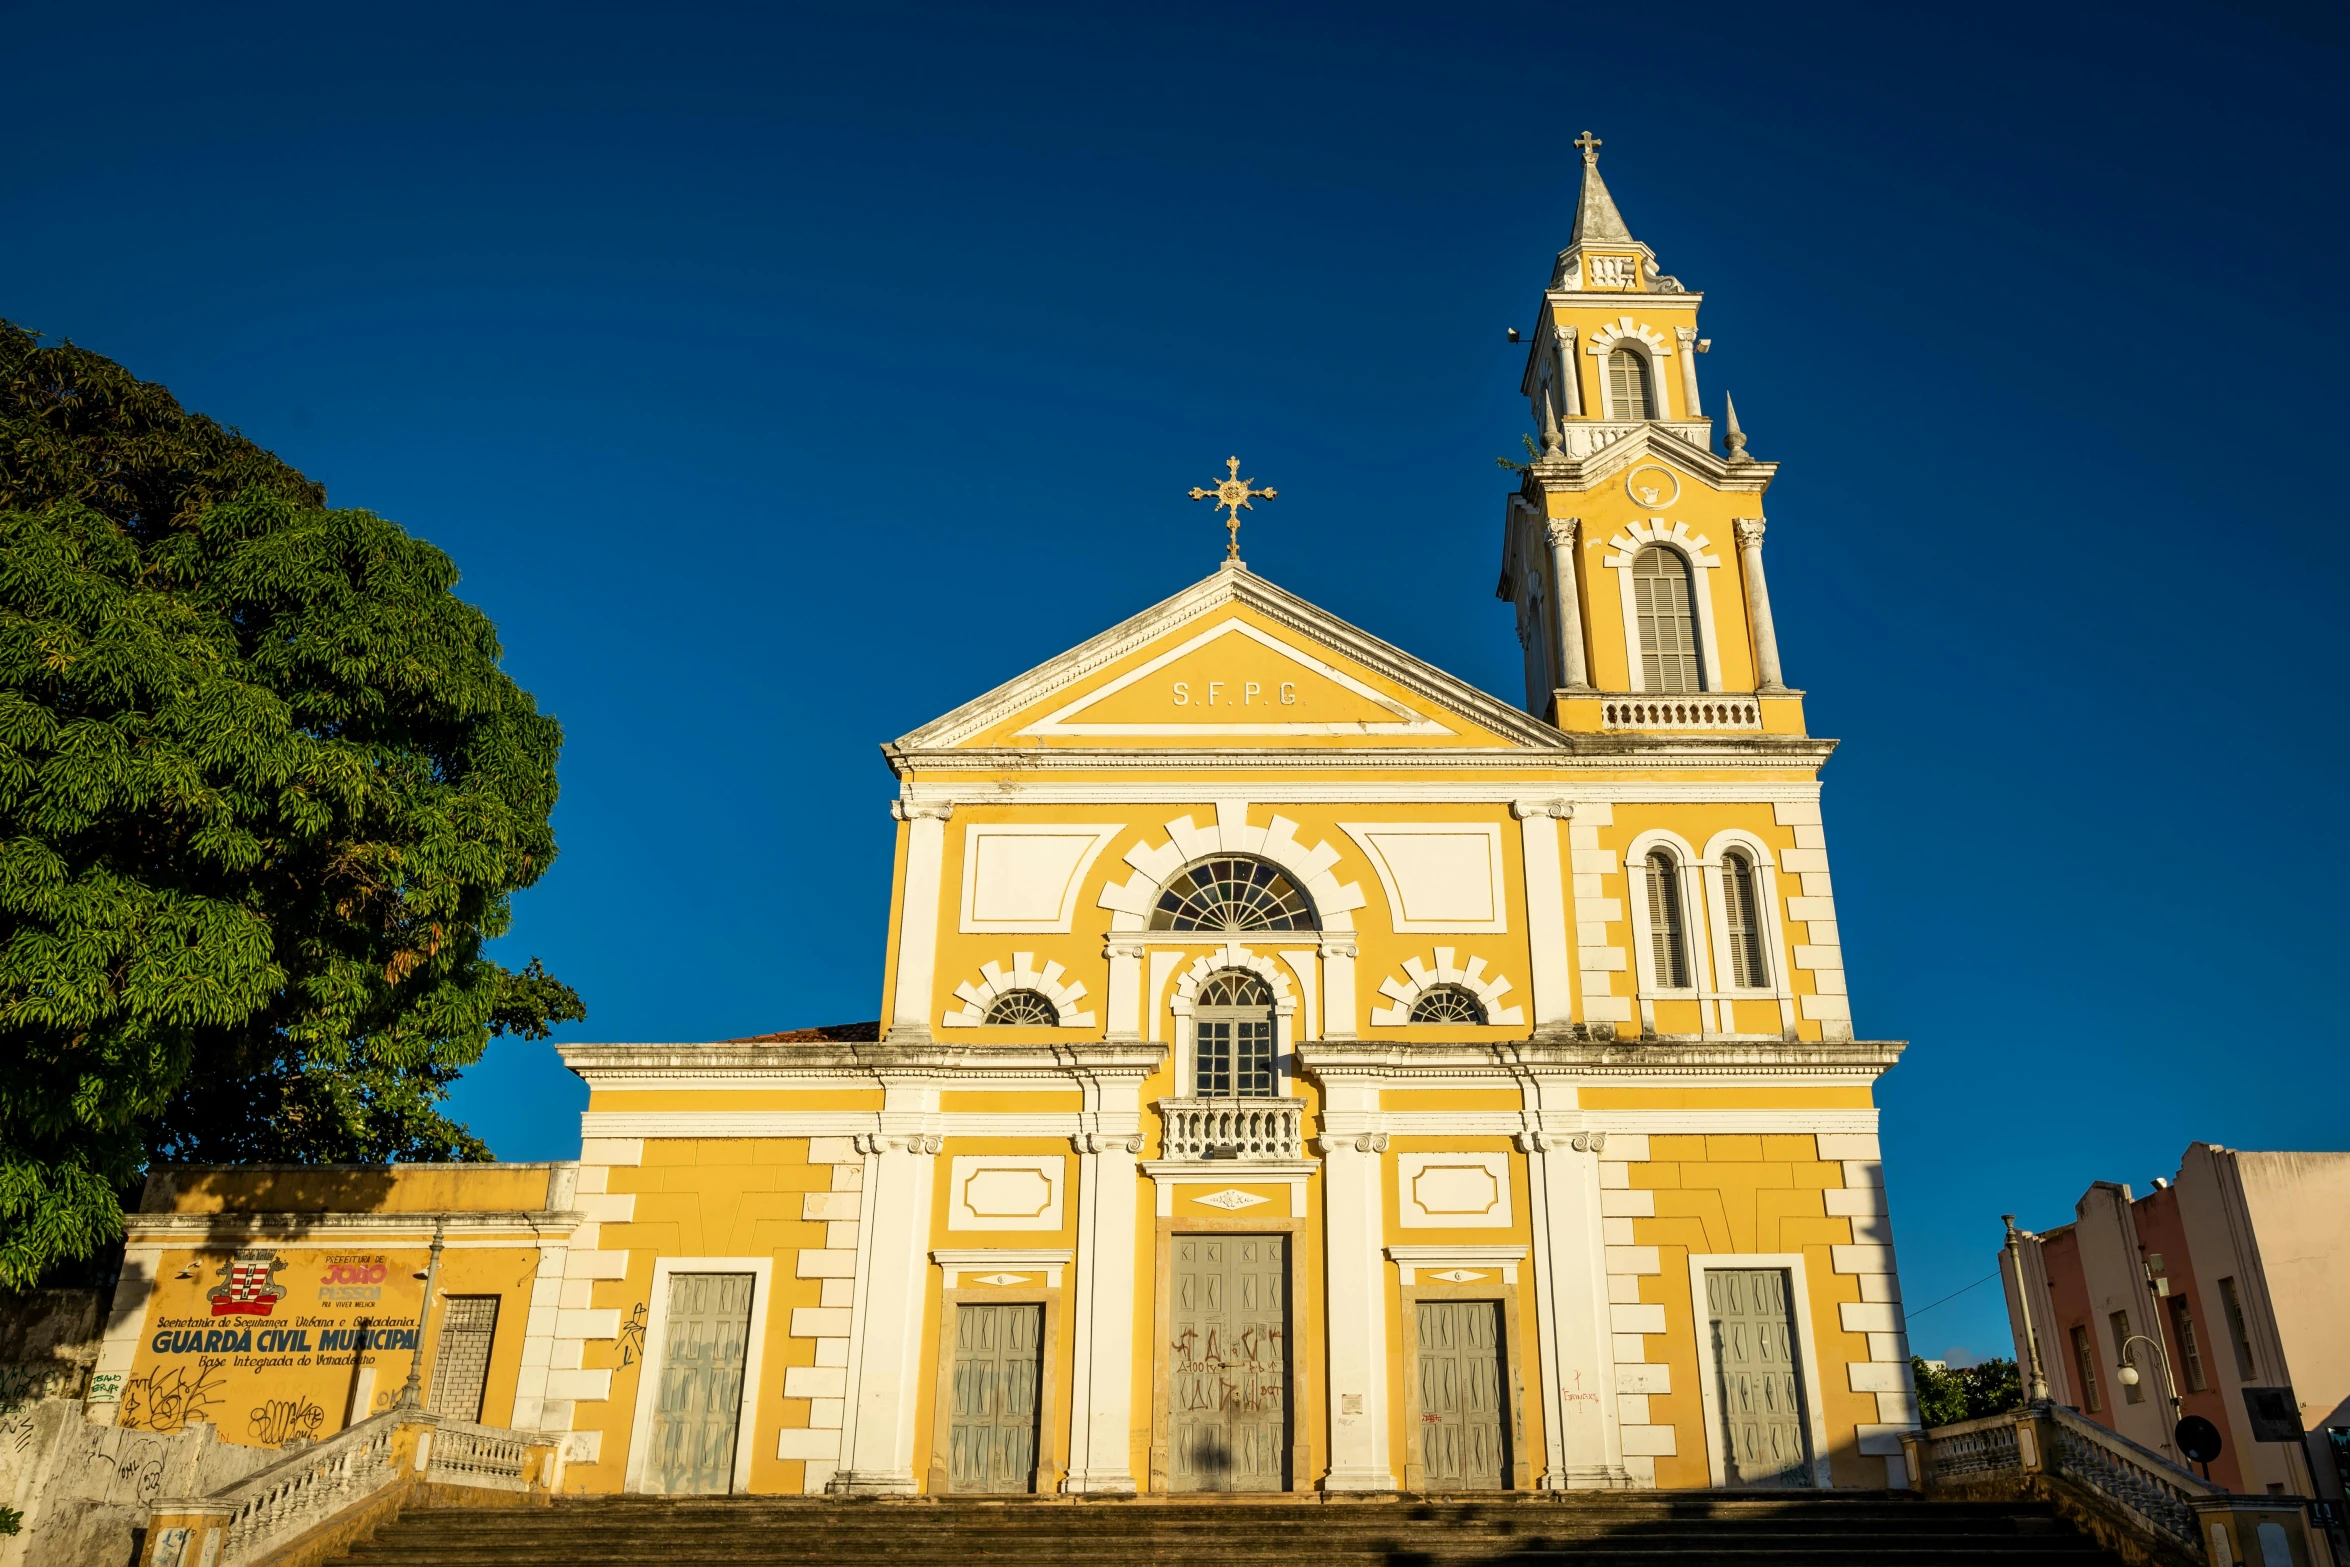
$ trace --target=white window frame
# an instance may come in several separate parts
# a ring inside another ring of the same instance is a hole
[[[1294,1058],[1297,996],[1275,960],[1290,954],[1260,954],[1236,943],[1214,947],[1201,955],[1211,964],[1204,975],[1190,973],[1196,962],[1177,975],[1168,1005],[1174,1016],[1175,1098],[1196,1098],[1196,1025],[1194,1011],[1198,986],[1205,979],[1228,969],[1249,972],[1262,979],[1273,993],[1274,1033],[1274,1099],[1293,1097],[1291,1065]]]
[[[1710,588],[1711,574],[1721,566],[1720,557],[1706,552],[1707,538],[1688,534],[1686,524],[1654,517],[1629,525],[1609,541],[1617,552],[1604,559],[1602,565],[1617,570],[1627,661],[1628,688],[1635,693],[1647,692],[1640,645],[1632,566],[1640,551],[1651,546],[1679,550],[1691,573],[1693,606],[1700,640],[1700,663],[1706,690],[1688,695],[1714,696],[1723,690],[1719,642]]]
[[[641,1494],[666,1350],[665,1332],[670,1275],[678,1273],[753,1274],[753,1290],[746,1343],[742,1395],[729,1493],[748,1494],[760,1406],[760,1384],[772,1281],[773,1257],[659,1257],[655,1259],[646,1326],[645,1351],[637,1386],[624,1491]]]
[[[1782,1269],[1788,1273],[1792,1316],[1796,1327],[1809,1433],[1814,1488],[1832,1488],[1827,1426],[1819,1376],[1819,1361],[1812,1319],[1812,1303],[1803,1254],[1692,1254],[1688,1257],[1695,1336],[1698,1344],[1700,1387],[1710,1484],[1717,1489],[1727,1485],[1719,1381],[1719,1359],[1706,1326],[1709,1316],[1704,1277],[1707,1270]]]
[[[1715,952],[1721,954],[1720,972],[1713,974],[1717,994],[1725,1001],[1774,998],[1779,1002],[1783,1032],[1796,1026],[1797,1004],[1791,985],[1792,950],[1788,944],[1773,851],[1755,834],[1741,829],[1724,829],[1708,840],[1703,858],[1708,899],[1709,927]],[[1745,852],[1755,877],[1756,913],[1770,983],[1757,987],[1740,987],[1732,983],[1726,892],[1723,882],[1724,856],[1733,849]]]
[[[1666,830],[1650,830],[1635,837],[1625,849],[1626,899],[1632,919],[1642,1032],[1655,1033],[1654,1003],[1658,1000],[1697,1000],[1700,1004],[1701,1033],[1716,1033],[1707,987],[1709,922],[1706,918],[1705,887],[1698,874],[1700,856],[1683,838]],[[1682,906],[1683,939],[1691,984],[1681,988],[1662,985],[1655,966],[1649,908],[1649,855],[1660,848],[1675,861]]]

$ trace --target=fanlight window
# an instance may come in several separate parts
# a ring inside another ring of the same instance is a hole
[[[1179,873],[1162,891],[1149,925],[1154,930],[1227,932],[1312,930],[1318,927],[1311,903],[1280,869],[1267,862],[1243,856],[1224,856],[1203,861]]]
[[[1413,1004],[1408,1018],[1412,1023],[1485,1025],[1488,1020],[1483,1004],[1475,994],[1458,985],[1439,985],[1423,991]]]
[[[1643,548],[1632,562],[1634,601],[1645,691],[1663,693],[1703,691],[1696,621],[1693,612],[1689,563],[1678,551],[1654,545]]]
[[[1260,978],[1246,971],[1226,970],[1213,975],[1201,988],[1193,1013],[1195,1028],[1195,1096],[1204,1098],[1269,1097],[1274,1093],[1274,1017],[1272,992]]]
[[[1648,919],[1655,984],[1661,989],[1686,989],[1690,984],[1679,869],[1672,856],[1660,850],[1647,856]]]
[[[1725,855],[1722,872],[1724,900],[1734,984],[1743,988],[1764,988],[1770,983],[1765,965],[1755,870],[1747,855],[1734,851]]]
[[[1059,1026],[1060,1019],[1057,1007],[1048,997],[1034,990],[1020,989],[1001,994],[991,1003],[984,1017],[985,1025],[1010,1026]]]
[[[1648,420],[1656,417],[1647,360],[1636,351],[1618,348],[1608,355],[1608,371],[1611,418],[1619,420]]]

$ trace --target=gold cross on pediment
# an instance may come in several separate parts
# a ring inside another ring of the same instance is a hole
[[[1237,535],[1240,524],[1238,514],[1241,509],[1253,509],[1250,503],[1255,498],[1277,498],[1277,491],[1269,487],[1261,489],[1252,488],[1253,478],[1245,481],[1238,476],[1239,462],[1236,456],[1228,458],[1228,477],[1211,489],[1194,486],[1189,493],[1193,500],[1212,499],[1228,513],[1227,525],[1230,537],[1226,560],[1238,561]]]

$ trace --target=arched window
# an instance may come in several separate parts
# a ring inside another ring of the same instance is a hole
[[[1655,984],[1661,989],[1687,989],[1690,982],[1679,868],[1673,857],[1661,849],[1651,852],[1646,860],[1649,934]]]
[[[1763,988],[1771,984],[1765,963],[1756,872],[1747,854],[1734,850],[1724,855],[1722,875],[1726,921],[1734,985],[1743,988]]]
[[[1195,1096],[1204,1098],[1269,1097],[1274,1093],[1274,1026],[1273,995],[1262,979],[1244,970],[1224,970],[1210,977],[1201,988],[1193,1012],[1195,1028]]]
[[[1421,993],[1411,1008],[1408,1021],[1415,1023],[1461,1025],[1485,1025],[1488,1020],[1484,1005],[1475,994],[1462,986],[1445,984],[1431,987]]]
[[[1608,354],[1610,417],[1619,420],[1647,420],[1657,418],[1648,362],[1644,356],[1630,349],[1617,347]]]
[[[1632,563],[1632,583],[1645,691],[1659,693],[1698,692],[1704,688],[1688,561],[1676,550],[1651,544],[1640,551]]]
[[[1150,921],[1150,929],[1169,931],[1304,931],[1318,928],[1311,902],[1279,868],[1265,861],[1243,856],[1221,856],[1199,862],[1176,875],[1162,891]]]
[[[1048,997],[1034,990],[1018,989],[1001,994],[989,1006],[982,1022],[990,1026],[1059,1026],[1060,1019],[1058,1009]]]

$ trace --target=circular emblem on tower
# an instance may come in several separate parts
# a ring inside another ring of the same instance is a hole
[[[1627,474],[1624,482],[1628,496],[1644,507],[1653,509],[1671,506],[1679,497],[1681,486],[1678,476],[1670,469],[1658,464],[1651,463],[1638,466]]]

